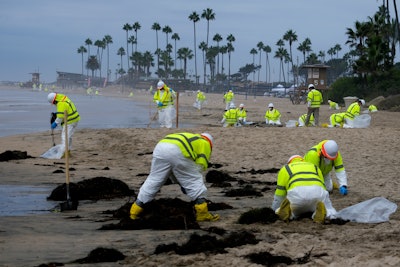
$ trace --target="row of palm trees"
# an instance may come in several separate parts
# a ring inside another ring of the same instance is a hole
[[[154,65],[154,54],[157,58],[156,74],[160,77],[168,78],[169,76],[186,78],[187,72],[187,61],[194,58],[195,76],[196,84],[200,83],[197,66],[197,49],[202,50],[203,72],[203,84],[206,84],[207,70],[206,66],[209,65],[210,71],[210,81],[231,79],[231,55],[235,50],[233,44],[237,39],[231,34],[226,35],[226,45],[220,45],[224,38],[219,33],[215,34],[212,39],[216,44],[215,46],[210,45],[209,38],[210,21],[215,20],[215,14],[212,9],[206,8],[201,15],[194,11],[187,18],[193,22],[193,50],[188,47],[177,48],[177,43],[180,39],[179,33],[174,33],[168,25],[162,27],[156,21],[150,28],[156,32],[156,50],[153,55],[149,50],[142,53],[137,51],[138,37],[138,32],[141,28],[140,22],[136,22],[131,25],[127,22],[122,28],[126,33],[126,48],[120,47],[117,51],[117,55],[121,57],[117,73],[121,76],[126,73],[123,66],[123,60],[126,55],[128,73],[133,74],[150,76],[150,70]],[[280,60],[279,75],[279,81],[286,81],[284,67],[284,63],[288,63],[287,76],[289,82],[289,74],[292,73],[294,84],[298,83],[299,63],[293,64],[293,44],[299,40],[296,32],[290,29],[276,43],[277,48],[274,57]],[[101,78],[101,64],[104,50],[107,49],[107,79],[109,80],[111,72],[109,68],[109,46],[112,42],[111,35],[105,35],[103,39],[93,42],[97,48],[96,56],[90,55],[90,46],[94,44],[90,39],[85,40],[85,45],[78,48],[77,52],[82,55],[82,76],[84,67],[84,53],[88,53],[86,68],[93,72],[99,69]],[[387,10],[388,2],[387,5],[380,8],[380,15],[371,19],[371,23],[356,23],[356,31],[348,30],[349,42],[350,48],[360,48],[358,42],[365,42],[369,36],[362,33],[367,28],[374,24],[383,25],[387,18]],[[251,49],[250,53],[253,57],[253,81],[255,81],[256,69],[258,73],[258,82],[260,82],[260,76],[262,53],[266,55],[265,60],[266,82],[270,83],[270,72],[269,55],[272,51],[271,47],[260,41],[255,48]],[[325,63],[325,51],[319,51],[318,55],[312,52],[310,39],[306,37],[303,42],[299,43],[297,50],[303,54],[303,64]],[[196,25],[201,18],[207,20],[207,29],[206,40],[198,44],[196,38]],[[332,57],[339,58],[340,45],[336,44],[326,52]],[[165,50],[160,49],[159,42],[159,30],[166,34],[166,43]],[[228,76],[224,74],[224,54],[228,54]],[[352,54],[357,56],[365,62],[365,49]],[[381,27],[382,35],[387,34],[393,29]],[[356,60],[358,69],[364,69],[366,64]],[[177,60],[181,61],[181,68],[177,70]],[[255,62],[255,57],[259,53],[258,66]],[[173,47],[169,41],[170,37],[175,42]],[[289,52],[285,47],[285,40],[288,44]],[[170,56],[174,47],[174,59]],[[392,39],[392,44],[396,44],[398,40]],[[129,31],[134,31],[134,35],[129,36]],[[380,43],[376,43],[374,47],[381,47]],[[359,40],[361,34],[365,39]],[[388,51],[381,49],[382,54]],[[396,26],[398,30],[398,24],[391,23]],[[134,68],[129,67],[131,62]],[[374,41],[379,42],[379,37]]]

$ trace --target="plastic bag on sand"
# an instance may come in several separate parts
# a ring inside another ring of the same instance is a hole
[[[286,127],[293,128],[291,127],[296,127],[296,125],[297,121],[295,120],[290,120],[286,122]]]
[[[391,214],[395,212],[397,208],[396,204],[382,197],[376,197],[340,210],[335,216],[344,220],[348,220],[353,222],[364,223],[379,223],[388,221]]]
[[[371,120],[371,116],[368,114],[362,114],[360,115],[355,117],[353,121],[353,127],[356,128],[365,128],[369,127]]]
[[[65,151],[64,145],[60,144],[55,146],[54,146],[40,156],[41,158],[54,159],[61,159]]]

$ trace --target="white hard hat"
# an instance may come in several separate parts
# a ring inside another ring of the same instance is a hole
[[[333,140],[327,140],[322,146],[322,153],[324,157],[330,160],[334,160],[337,158],[338,154],[338,147],[337,143]]]
[[[57,94],[53,92],[51,93],[49,93],[47,97],[47,99],[50,104],[54,104],[55,99]]]
[[[234,103],[231,103],[229,107],[231,109],[232,109],[236,108]]]
[[[157,84],[157,88],[160,89],[164,86],[164,83],[161,79]]]
[[[242,103],[238,106],[242,108],[243,106],[244,108],[244,104]]]
[[[332,102],[330,101],[332,100],[328,100],[328,103]]]
[[[212,138],[211,134],[207,133],[201,133],[201,136],[210,142],[211,148],[213,144],[213,136]]]
[[[313,88],[315,88],[314,85],[315,84],[309,84],[308,87],[308,89]]]
[[[268,108],[272,108],[271,107],[273,108],[274,107],[273,103],[269,103]]]
[[[359,101],[360,101],[362,106],[366,105],[365,104],[365,100],[363,99],[359,99]]]
[[[294,161],[303,161],[303,157],[299,155],[294,155],[292,156],[288,159],[287,164],[289,164],[293,162]]]

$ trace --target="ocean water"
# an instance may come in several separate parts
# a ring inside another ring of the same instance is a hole
[[[67,94],[70,99],[74,102],[80,114],[81,119],[78,126],[78,130],[81,128],[104,129],[111,128],[146,128],[155,111],[154,107],[150,110],[151,95],[148,103],[140,103],[136,102],[132,99],[127,99],[108,97],[99,95],[95,96],[72,94]],[[26,134],[50,130],[50,114],[55,111],[55,106],[48,103],[47,98],[48,92],[16,89],[0,89],[0,137],[21,134]],[[53,188],[45,186],[15,185],[6,185],[0,184],[0,216],[20,216],[45,213],[48,213],[57,203],[45,200]],[[158,127],[157,122],[153,122],[151,127]],[[180,125],[180,127],[187,127],[190,125]]]
[[[98,95],[94,96],[71,94],[67,94],[70,99],[74,102],[80,114],[81,118],[78,128],[106,129],[109,128],[146,128],[151,118],[155,111],[153,107],[150,111],[150,100],[146,103],[139,103],[131,99],[116,98]],[[55,106],[48,103],[47,98],[48,92],[16,89],[0,89],[0,137],[18,134],[25,134],[50,130],[50,114],[55,111]],[[155,121],[150,127],[159,127]]]

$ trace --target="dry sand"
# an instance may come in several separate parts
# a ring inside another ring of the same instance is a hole
[[[219,227],[229,231],[247,230],[255,234],[260,243],[227,249],[227,254],[199,254],[180,256],[173,253],[153,254],[157,245],[175,242],[181,244],[187,241],[191,233],[207,234],[201,230],[157,231],[153,230],[119,231],[98,231],[98,227],[116,221],[102,211],[118,209],[130,199],[123,199],[92,201],[81,201],[77,211],[37,215],[0,217],[0,266],[36,266],[43,263],[60,262],[70,266],[83,266],[66,262],[87,256],[89,252],[98,247],[114,248],[126,255],[125,260],[115,263],[97,263],[89,266],[260,266],[249,261],[245,256],[251,253],[264,252],[296,258],[304,256],[311,251],[309,263],[302,266],[400,266],[400,216],[398,211],[391,216],[388,222],[377,224],[363,224],[350,222],[343,225],[330,224],[318,225],[307,219],[285,223],[280,221],[270,224],[257,224],[243,225],[237,223],[239,216],[252,208],[270,207],[273,196],[273,190],[262,192],[263,197],[225,197],[223,188],[215,188],[209,186],[209,199],[215,202],[224,202],[232,205],[233,209],[219,211],[221,221],[200,223],[201,228]],[[198,126],[188,129],[160,129],[156,128],[92,130],[78,128],[74,138],[74,148],[70,162],[72,183],[100,176],[122,180],[137,192],[146,176],[140,176],[149,172],[151,160],[151,153],[156,143],[166,134],[179,131],[201,132],[206,131],[214,136],[215,141],[211,162],[223,166],[218,170],[247,181],[276,182],[276,173],[252,173],[251,170],[264,170],[281,167],[292,154],[302,154],[313,145],[324,139],[336,139],[343,156],[349,184],[349,195],[342,196],[335,192],[331,196],[334,207],[338,210],[377,196],[385,197],[396,204],[400,204],[398,175],[400,171],[399,150],[400,114],[382,111],[372,114],[371,126],[365,129],[258,127],[222,128],[220,123],[224,107],[221,94],[207,94],[208,102],[202,111],[195,110],[192,106],[195,96],[182,93],[179,99],[179,122],[195,122]],[[31,158],[0,163],[0,184],[23,185],[50,185],[55,187],[65,182],[65,173],[53,173],[63,168],[64,160],[43,159],[38,157],[52,145],[50,131],[31,134],[5,137],[0,138],[0,153],[9,150],[27,151]],[[305,105],[292,105],[289,100],[280,98],[248,97],[237,95],[235,103],[245,103],[248,113],[248,121],[262,122],[267,104],[272,101],[282,114],[282,123],[296,118],[307,111]],[[179,198],[188,201],[175,184],[162,187],[156,198]],[[152,96],[145,92],[135,92],[135,100],[147,103]],[[321,122],[327,122],[332,111],[325,104],[321,109]],[[105,89],[101,93],[126,98],[128,93],[121,94],[118,89]],[[60,141],[58,133],[55,140]]]

